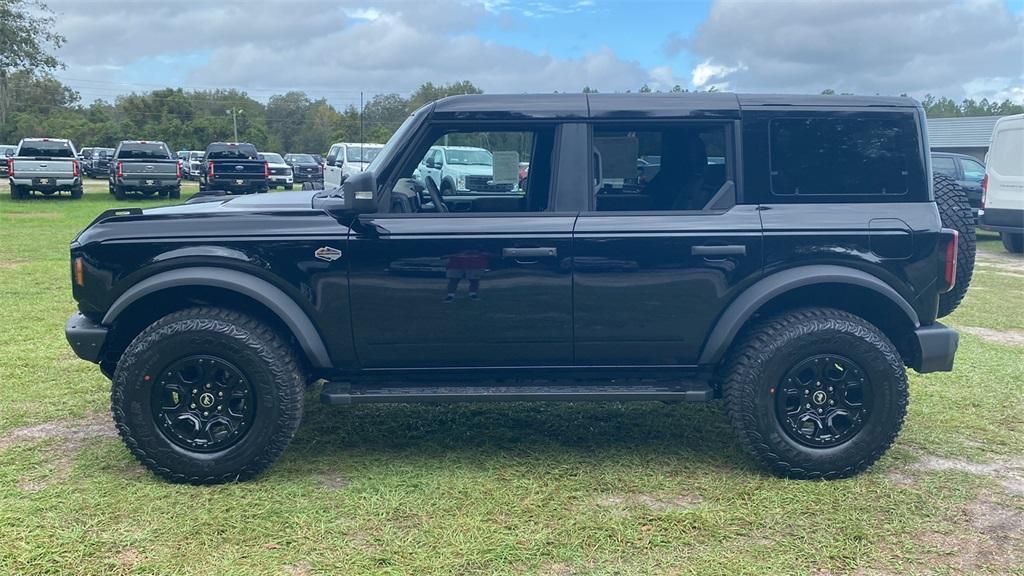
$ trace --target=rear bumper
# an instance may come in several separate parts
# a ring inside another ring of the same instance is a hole
[[[1024,210],[1013,209],[986,208],[980,217],[980,227],[986,230],[999,232],[1020,233],[1024,232]]]
[[[69,318],[65,326],[65,335],[75,354],[82,359],[95,363],[99,362],[105,341],[109,332],[108,328],[92,320],[80,313],[76,313]]]
[[[80,179],[76,177],[69,178],[52,176],[44,176],[42,177],[30,177],[24,178],[20,177],[10,178],[10,182],[15,185],[26,186],[35,190],[69,190],[80,184]],[[52,184],[43,184],[38,181],[41,179],[48,179]]]
[[[956,352],[958,347],[959,335],[955,330],[936,321],[933,325],[919,327],[914,333],[917,347],[917,355],[910,367],[919,373],[946,372],[952,371]]]
[[[116,179],[116,184],[124,189],[131,191],[138,191],[157,190],[162,191],[176,189],[180,186],[180,180],[173,178],[156,178],[133,177],[121,178]],[[146,182],[152,182],[151,184]]]
[[[226,179],[217,178],[207,181],[206,188],[210,190],[223,190],[231,192],[254,192],[267,190],[269,186],[268,180],[264,179],[253,180],[243,179],[241,184],[237,183],[237,179]]]

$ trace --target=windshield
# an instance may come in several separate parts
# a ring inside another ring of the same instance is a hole
[[[23,142],[18,152],[18,156],[27,157],[73,158],[75,156],[71,145],[69,141],[47,141],[37,140]]]
[[[376,155],[374,159],[366,169],[368,171],[376,171],[382,161],[390,155],[391,151],[405,139],[412,126],[414,126],[417,119],[421,117],[429,107],[425,106],[409,116]]]
[[[189,159],[192,160],[197,160],[201,161],[203,158],[204,152],[198,151],[194,151],[189,154]]]
[[[371,162],[378,155],[382,148],[379,146],[361,146],[348,146],[346,153],[346,160],[350,162]]]
[[[260,153],[259,158],[268,162],[278,164],[283,164],[284,162],[283,158],[279,154],[275,153]]]
[[[489,166],[493,164],[493,158],[490,152],[482,149],[452,149],[450,148],[445,150],[448,164],[461,165],[485,165]]]
[[[118,153],[118,158],[123,159],[171,159],[170,153],[166,146],[162,143],[123,143]]]
[[[289,156],[292,162],[302,164],[312,164],[317,162],[310,154],[293,154]]]
[[[240,160],[257,160],[257,149],[251,144],[233,144],[211,144],[206,155],[207,160],[225,159]]]

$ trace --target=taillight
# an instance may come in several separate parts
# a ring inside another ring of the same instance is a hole
[[[956,276],[958,245],[959,231],[952,229],[942,229],[943,234],[946,238],[945,252],[944,271],[943,277],[944,283],[944,288],[941,292],[948,292],[955,286]]]
[[[10,177],[14,177],[15,175],[14,166],[14,162],[13,158],[9,158],[11,159],[7,159],[8,168],[8,172]]]
[[[182,178],[182,162],[179,160],[176,165],[176,176],[177,180]]]
[[[124,178],[123,163],[121,162],[117,162],[116,167],[116,177],[119,178]]]
[[[318,163],[319,173],[322,175],[324,172],[324,165]]]
[[[73,170],[73,177],[78,177],[79,175],[79,164],[77,160],[73,160],[72,162]]]
[[[987,198],[988,178],[988,173],[983,178],[981,188],[982,186],[982,191],[981,204],[980,208],[983,209],[985,208]]]
[[[264,162],[264,177],[269,179],[270,175],[270,171],[269,164],[268,162]]]
[[[215,173],[214,168],[214,163],[210,160],[207,165],[207,180],[214,178]]]

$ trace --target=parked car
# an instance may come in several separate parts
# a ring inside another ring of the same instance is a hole
[[[337,143],[331,146],[325,161],[324,176],[324,188],[339,187],[341,182],[350,175],[363,172],[376,156],[382,148],[382,144],[366,143]]]
[[[180,198],[181,184],[181,163],[169,150],[165,143],[158,141],[147,141],[132,140],[120,142],[113,154],[109,169],[109,192],[119,200],[127,199],[127,193],[132,192],[147,196],[156,194],[174,199]]]
[[[973,157],[965,154],[938,152],[931,152],[932,170],[937,173],[946,175],[956,181],[964,190],[967,196],[975,218],[981,206],[982,192],[982,184],[985,174],[985,165]]]
[[[91,156],[94,147],[84,147],[78,151],[77,157],[81,163],[79,164],[84,164]]]
[[[258,158],[268,163],[269,172],[268,181],[270,189],[279,187],[289,190],[293,190],[294,184],[293,169],[280,154],[274,153],[258,153]]]
[[[478,147],[456,146],[434,146],[429,150],[413,175],[423,186],[428,181],[439,189],[443,195],[515,192],[519,190],[519,161],[515,164],[516,177],[506,182],[496,183],[493,176],[493,154],[489,151]]]
[[[897,439],[908,405],[907,367],[923,373],[952,370],[959,335],[938,321],[939,299],[955,282],[958,233],[944,227],[928,170],[924,110],[911,98],[700,94],[575,94],[450,97],[422,107],[400,126],[368,171],[350,176],[340,189],[245,197],[197,197],[182,206],[104,212],[71,243],[72,290],[79,309],[65,327],[72,349],[112,379],[112,414],[125,445],[142,464],[169,481],[203,484],[251,479],[281,455],[298,427],[307,384],[324,378],[320,399],[327,403],[547,400],[722,401],[740,444],[767,471],[790,478],[831,479],[851,476],[871,466]],[[516,193],[445,196],[431,179],[424,189],[412,174],[442,133],[478,143],[515,172],[515,156],[530,163],[530,186]],[[636,191],[607,193],[594,183],[634,171],[639,153],[665,158],[658,176]],[[709,149],[725,161],[710,166]]]
[[[259,158],[257,150],[254,145],[248,143],[226,142],[213,142],[204,151],[204,167],[199,190],[203,192],[218,190],[231,194],[266,193],[269,189],[270,168],[267,162]]]
[[[183,163],[183,176],[187,179],[192,180],[196,180],[200,178],[203,170],[204,155],[204,151],[194,151],[196,150],[188,152],[186,160]]]
[[[286,154],[284,160],[292,167],[295,183],[299,184],[307,182],[323,182],[324,178],[323,166],[317,162],[313,155],[307,154]]]
[[[999,232],[1003,245],[1008,252],[1019,254],[1024,252],[1024,113],[1000,118],[994,126],[991,142],[986,158],[986,174],[983,185],[982,207],[980,217],[982,229]]]
[[[67,139],[37,138],[26,138],[21,140],[13,156],[8,158],[8,175],[11,199],[27,199],[34,190],[48,196],[63,191],[70,192],[71,198],[76,199],[81,198],[83,191],[79,160],[73,143]]]
[[[0,176],[7,178],[9,169],[8,164],[8,158],[12,157],[17,148],[17,145],[0,145]]]
[[[87,176],[93,178],[108,178],[109,174],[109,163],[114,151],[114,148],[108,148],[96,147],[91,150],[91,152],[86,159],[82,161],[82,172]]]

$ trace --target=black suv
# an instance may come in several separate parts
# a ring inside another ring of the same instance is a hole
[[[146,467],[172,482],[211,483],[249,478],[272,464],[299,427],[305,384],[324,379],[321,399],[327,403],[547,400],[723,401],[741,444],[766,470],[790,478],[840,478],[865,470],[891,445],[902,425],[908,402],[907,366],[921,373],[952,370],[959,335],[937,321],[941,300],[956,282],[957,233],[943,226],[933,190],[922,108],[906,98],[710,94],[456,96],[429,104],[408,117],[365,173],[353,175],[338,189],[240,197],[196,197],[185,206],[109,211],[99,216],[71,245],[73,292],[80,308],[65,327],[72,348],[113,380],[112,412],[125,444]],[[420,169],[426,154],[440,144],[452,153],[457,189],[447,196]]]

